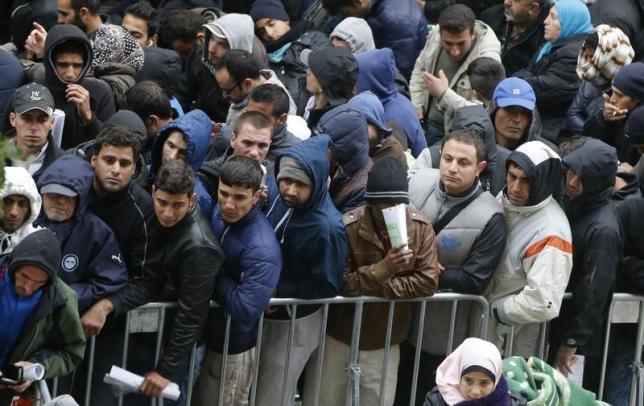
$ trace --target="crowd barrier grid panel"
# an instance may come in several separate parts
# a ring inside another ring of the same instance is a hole
[[[290,319],[288,333],[288,337],[287,346],[285,354],[285,366],[283,376],[283,384],[281,400],[281,405],[291,404],[286,402],[286,399],[288,394],[287,390],[288,382],[288,374],[290,366],[290,350],[292,346],[294,336],[295,324],[297,308],[297,304],[293,304],[290,313]],[[286,309],[288,313],[289,307],[287,304]]]
[[[325,335],[329,309],[329,305],[347,303],[355,305],[350,361],[347,366],[348,388],[347,404],[359,405],[360,397],[359,393],[361,370],[358,362],[360,333],[364,303],[389,303],[389,311],[387,323],[386,342],[380,392],[380,405],[384,400],[385,390],[384,385],[390,352],[388,347],[391,341],[394,311],[396,302],[418,302],[420,306],[420,318],[424,320],[428,302],[453,302],[450,324],[450,350],[453,345],[456,312],[459,301],[476,301],[481,307],[481,335],[485,338],[489,316],[487,312],[488,304],[484,297],[480,296],[451,293],[439,293],[433,296],[411,299],[389,300],[385,298],[364,296],[354,297],[339,297],[311,300],[305,300],[285,298],[272,298],[269,306],[286,306],[290,313],[289,331],[284,376],[284,386],[288,375],[290,354],[294,339],[294,324],[298,304],[318,304],[324,307],[320,336],[319,357],[316,368],[315,406],[318,403],[324,358]],[[139,311],[144,310],[156,310],[158,315],[156,326],[155,365],[159,362],[163,340],[167,310],[178,305],[174,302],[152,302],[133,310]],[[253,379],[251,390],[250,405],[254,405],[256,401],[257,380],[263,328],[264,313],[259,320],[256,348],[256,358],[253,368]],[[412,405],[415,400],[415,390],[418,383],[417,379],[424,323],[419,323],[419,336],[417,340],[412,387]],[[121,367],[127,369],[127,356],[129,349],[131,329],[131,311],[127,315]],[[226,328],[222,368],[226,368],[230,329],[231,316],[227,315]],[[196,346],[193,346],[190,357],[190,369],[188,377],[188,386],[191,390],[194,385],[194,373]],[[90,363],[88,367],[88,383],[93,375],[93,361],[95,354],[95,338],[91,338]],[[84,402],[88,406],[91,396],[91,383],[89,383]],[[150,398],[150,402],[153,406],[157,404],[163,406],[163,399]],[[58,378],[53,378],[54,392],[55,398],[58,387]],[[286,391],[282,391],[282,403],[287,405]],[[224,379],[222,378],[220,385],[220,401],[223,401],[222,391]],[[123,405],[123,394],[118,399],[119,406]],[[190,402],[191,393],[185,396]],[[149,329],[136,332],[151,332]]]
[[[38,382],[38,389],[40,401],[43,405],[48,402],[50,402],[52,398],[45,380],[44,379],[39,381]]]
[[[90,349],[89,360],[87,370],[87,374],[85,394],[85,405],[89,405],[92,385],[92,379],[95,354],[96,337],[92,336],[90,340]]]
[[[450,354],[453,350],[453,345],[455,329],[456,316],[458,307],[458,299],[452,302],[451,308],[450,323],[449,332],[446,350],[446,354]]]

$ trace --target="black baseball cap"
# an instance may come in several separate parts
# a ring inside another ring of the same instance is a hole
[[[54,106],[54,99],[49,89],[42,85],[35,83],[29,83],[31,84],[24,85],[16,89],[12,104],[14,112],[20,115],[30,110],[35,109],[41,110],[50,116],[53,116]]]

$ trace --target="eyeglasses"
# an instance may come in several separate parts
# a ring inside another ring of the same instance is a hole
[[[222,87],[222,92],[224,96],[229,96],[238,86],[239,88],[240,83],[238,81],[235,85],[228,89],[223,89]]]

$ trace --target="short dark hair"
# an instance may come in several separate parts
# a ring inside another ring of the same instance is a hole
[[[176,9],[169,12],[162,21],[159,33],[160,36],[159,41],[162,47],[172,49],[171,45],[174,40],[181,40],[187,42],[193,42],[197,40],[197,35],[201,30],[205,20],[200,15],[192,11],[185,9]]]
[[[352,6],[354,1],[355,0],[322,0],[322,4],[329,14],[336,15],[340,13],[340,8],[347,6]]]
[[[115,147],[128,147],[132,148],[134,161],[136,161],[144,141],[142,139],[142,135],[133,129],[119,124],[109,124],[100,131],[95,139],[94,155],[98,155],[103,146],[109,145]]]
[[[495,89],[500,82],[506,78],[506,74],[505,69],[501,62],[489,57],[479,57],[470,63],[467,70],[472,88],[491,101]]]
[[[76,39],[70,39],[59,44],[54,47],[52,54],[53,62],[55,62],[56,58],[61,54],[67,53],[71,54],[82,55],[83,59],[83,63],[86,64],[88,57],[88,50],[84,44],[80,41]]]
[[[258,78],[260,76],[261,66],[258,60],[245,50],[237,49],[231,50],[215,64],[215,70],[227,69],[228,73],[236,83],[240,84],[244,80],[249,78],[254,79]]]
[[[252,189],[254,193],[259,190],[263,176],[263,172],[259,163],[253,159],[243,156],[232,156],[225,161],[220,170],[220,182],[229,186],[234,186]]]
[[[246,111],[240,115],[235,124],[234,131],[237,135],[244,124],[249,124],[253,127],[257,129],[262,129],[266,128],[270,129],[271,135],[273,131],[273,124],[269,117],[260,112],[254,111]]]
[[[170,104],[170,100],[167,94],[160,85],[153,81],[143,81],[138,83],[127,91],[126,96],[126,108],[134,112],[144,121],[151,115],[155,115],[163,119],[168,119],[172,118],[172,109]]]
[[[442,150],[448,141],[452,140],[474,146],[476,151],[477,161],[479,162],[487,160],[487,155],[488,151],[484,140],[480,134],[476,131],[468,128],[453,131],[446,134],[443,138],[441,149]]]
[[[152,36],[158,33],[159,25],[158,14],[157,10],[147,1],[143,0],[129,6],[125,9],[124,14],[129,14],[135,17],[146,21],[147,25],[147,35]]]
[[[75,12],[77,12],[83,7],[87,8],[89,12],[93,15],[97,14],[99,10],[100,6],[100,0],[71,0],[71,5]]]
[[[162,190],[167,193],[172,194],[186,194],[190,196],[194,193],[195,177],[193,169],[186,163],[182,160],[169,160],[161,166],[155,178],[154,187],[155,185],[155,190]]]
[[[474,13],[468,6],[461,4],[453,4],[444,9],[439,15],[438,22],[441,32],[446,31],[452,34],[459,34],[468,29],[473,30],[476,18]]]
[[[279,85],[269,83],[265,83],[253,89],[249,96],[250,100],[260,103],[272,103],[272,115],[276,117],[280,116],[284,114],[288,114],[290,107],[290,102],[288,93]]]

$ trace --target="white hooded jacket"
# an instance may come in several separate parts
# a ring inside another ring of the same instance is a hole
[[[11,195],[19,195],[27,197],[30,203],[30,212],[28,217],[24,223],[18,229],[12,233],[8,233],[0,226],[0,255],[5,255],[11,252],[19,242],[38,228],[33,226],[33,223],[40,213],[42,201],[35,183],[33,179],[29,174],[26,169],[19,167],[4,167],[5,183],[0,192],[0,198],[3,199]]]

